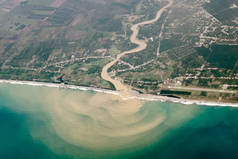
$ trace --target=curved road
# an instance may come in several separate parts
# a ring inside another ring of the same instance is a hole
[[[154,19],[142,22],[136,24],[131,27],[132,33],[132,34],[130,37],[131,44],[132,43],[138,45],[136,48],[123,52],[117,55],[117,57],[112,61],[104,66],[101,73],[101,77],[105,80],[111,82],[117,90],[121,92],[125,95],[126,95],[129,93],[129,89],[128,87],[118,80],[112,78],[108,73],[109,68],[110,68],[120,60],[120,58],[124,56],[125,55],[134,53],[142,51],[147,48],[147,43],[144,41],[137,38],[140,29],[139,27],[144,25],[151,24],[159,20],[164,11],[173,5],[174,0],[169,0],[169,3],[158,11]]]

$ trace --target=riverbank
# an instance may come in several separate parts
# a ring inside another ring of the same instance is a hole
[[[162,14],[169,8],[173,5],[174,1],[175,0],[169,0],[167,5],[160,9],[157,13],[153,19],[141,22],[131,26],[131,29],[132,33],[130,37],[130,42],[137,45],[137,47],[127,51],[121,53],[117,55],[117,57],[112,61],[104,66],[101,73],[101,77],[105,80],[113,84],[116,89],[117,90],[121,92],[124,96],[128,96],[129,94],[130,88],[119,80],[115,79],[112,78],[109,74],[108,70],[114,65],[124,56],[128,54],[131,54],[139,52],[144,50],[147,48],[147,44],[146,41],[142,40],[137,37],[139,33],[140,29],[140,27],[146,25],[154,23],[159,20]]]
[[[66,89],[70,89],[84,91],[91,91],[101,93],[110,94],[114,95],[119,96],[123,99],[126,100],[132,99],[136,99],[144,101],[154,101],[167,102],[178,103],[186,105],[198,105],[211,106],[230,107],[237,107],[238,109],[238,103],[230,103],[218,102],[194,100],[182,99],[175,98],[162,96],[156,95],[146,94],[142,94],[130,93],[131,95],[126,97],[121,95],[121,92],[97,88],[80,86],[70,85],[62,84],[48,83],[40,82],[28,81],[8,80],[0,80],[0,84],[4,84],[23,85],[35,86],[42,87],[40,86],[46,87],[50,87]]]

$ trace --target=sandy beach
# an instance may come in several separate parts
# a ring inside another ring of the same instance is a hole
[[[59,84],[49,83],[39,82],[27,81],[7,80],[0,80],[0,84],[8,84],[21,85],[25,85],[43,87],[50,87],[66,89],[71,89],[83,91],[93,91],[95,92],[109,94],[119,96],[124,100],[136,99],[144,101],[153,101],[168,102],[179,103],[187,105],[197,105],[212,106],[231,107],[238,107],[238,103],[232,103],[216,102],[199,100],[195,100],[181,99],[163,96],[147,94],[137,94],[131,95],[126,97],[122,95],[120,91],[115,91],[104,89],[95,88],[91,87],[87,87],[71,85]]]
[[[84,91],[91,91],[108,94],[119,96],[120,96],[122,100],[126,100],[135,99],[145,101],[153,101],[168,102],[179,103],[189,105],[196,104],[194,105],[216,106],[221,106],[238,107],[238,103],[231,103],[215,102],[209,101],[191,100],[185,99],[179,98],[181,99],[164,96],[155,95],[147,94],[140,94],[136,92],[131,90],[128,86],[124,84],[120,81],[116,79],[114,79],[109,75],[108,70],[111,67],[117,62],[121,59],[120,58],[127,54],[135,53],[143,50],[147,48],[147,43],[144,41],[137,38],[141,26],[153,23],[160,19],[161,15],[169,8],[173,5],[174,0],[169,0],[169,3],[158,11],[156,15],[153,19],[142,22],[136,24],[131,27],[132,33],[131,37],[130,38],[131,43],[139,45],[135,48],[121,53],[112,61],[103,67],[103,69],[101,75],[103,79],[110,82],[115,86],[116,90],[117,91],[115,91],[104,89],[89,87],[71,85],[61,84],[50,83],[40,82],[28,81],[6,80],[0,80],[0,84],[10,84],[21,85],[40,86],[60,88],[67,89],[72,89]]]
[[[101,77],[105,80],[110,82],[114,85],[116,89],[118,94],[124,99],[137,99],[149,101],[168,101],[177,103],[188,104],[193,104],[211,106],[225,106],[238,107],[238,104],[228,103],[223,103],[204,101],[195,100],[179,99],[162,96],[149,95],[141,94],[137,94],[137,92],[133,92],[130,88],[130,87],[121,82],[120,80],[112,78],[109,74],[108,71],[112,66],[118,62],[121,58],[122,57],[128,54],[136,53],[142,51],[147,48],[147,43],[144,41],[137,38],[141,26],[154,23],[159,20],[162,14],[169,8],[173,5],[174,1],[175,0],[169,0],[169,3],[158,11],[155,17],[155,18],[136,24],[131,27],[132,34],[130,38],[131,43],[135,44],[138,46],[136,48],[120,53],[115,59],[103,67],[103,69],[101,73]]]

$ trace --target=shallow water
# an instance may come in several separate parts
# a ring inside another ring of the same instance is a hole
[[[40,87],[22,85],[0,84],[0,158],[8,159],[17,158],[55,159],[56,158],[95,159],[120,158],[124,159],[131,158],[140,159],[149,158],[171,159],[184,158],[190,159],[213,158],[238,158],[238,109],[226,107],[210,107],[169,103],[153,102],[144,102],[137,100],[122,100],[117,96],[87,91]]]

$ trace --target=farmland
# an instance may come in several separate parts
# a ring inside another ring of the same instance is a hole
[[[156,12],[168,4],[167,0],[127,0],[123,1],[115,0],[39,0],[0,0],[0,79],[24,80],[63,83],[110,89],[114,89],[111,83],[103,80],[100,75],[103,67],[122,52],[137,47],[130,42],[131,26],[140,22],[151,19],[155,16]],[[238,3],[231,0],[213,0],[209,2],[205,0],[175,0],[173,5],[165,11],[157,22],[141,27],[137,38],[144,40],[148,45],[146,49],[135,54],[129,54],[124,56],[114,65],[109,70],[111,75],[141,93],[161,94],[166,91],[175,96],[178,91],[186,91],[178,87],[190,87],[220,90],[238,90],[238,25]],[[180,97],[191,98],[211,98],[223,100],[238,101],[238,94],[219,93],[215,94],[202,90],[200,91],[189,91],[189,95],[178,94]]]

